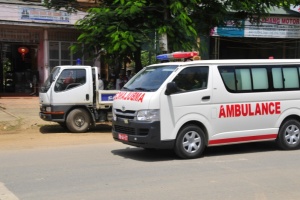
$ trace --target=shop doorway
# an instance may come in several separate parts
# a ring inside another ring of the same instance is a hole
[[[26,44],[20,43],[0,43],[0,52],[1,50],[0,59],[1,59],[0,66],[0,90],[1,96],[8,95],[36,95],[35,87],[38,82],[37,59],[37,49],[38,49],[37,45]]]

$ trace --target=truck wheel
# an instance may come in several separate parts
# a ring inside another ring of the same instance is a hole
[[[179,157],[183,158],[187,158],[191,159],[192,158],[196,158],[200,156],[204,150],[206,145],[205,144],[205,137],[204,133],[200,127],[193,125],[188,125],[179,131],[175,146],[175,152]]]
[[[87,132],[90,126],[91,120],[89,113],[84,109],[82,109],[78,108],[80,109],[75,109],[71,111],[67,117],[66,124],[68,129],[72,132],[76,133],[80,133]]]
[[[276,141],[278,145],[281,149],[287,150],[291,150],[298,149],[300,146],[300,125],[299,121],[292,119],[291,119],[287,121],[280,127],[278,135]]]

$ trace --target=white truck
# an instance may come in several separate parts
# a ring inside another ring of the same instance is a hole
[[[112,121],[112,104],[114,96],[119,91],[115,90],[99,90],[98,68],[96,67],[77,65],[69,65],[67,66],[58,66],[54,67],[49,76],[42,86],[39,93],[40,113],[40,118],[46,121],[51,121],[56,122],[71,132],[78,133],[87,132],[91,127],[96,125],[96,123]]]

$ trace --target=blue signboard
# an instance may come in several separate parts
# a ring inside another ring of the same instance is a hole
[[[101,101],[113,101],[113,99],[116,94],[101,94]]]
[[[37,9],[33,8],[21,7],[20,10],[20,18],[23,20],[32,20],[43,21],[58,22],[62,22],[69,23],[70,21],[70,14],[66,12],[62,11],[56,11],[44,9]]]

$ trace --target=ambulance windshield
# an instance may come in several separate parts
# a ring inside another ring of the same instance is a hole
[[[135,76],[127,82],[121,90],[126,91],[156,91],[161,85],[169,76],[178,66],[179,65],[161,65],[157,66],[158,65],[154,66],[146,67],[142,70]]]

